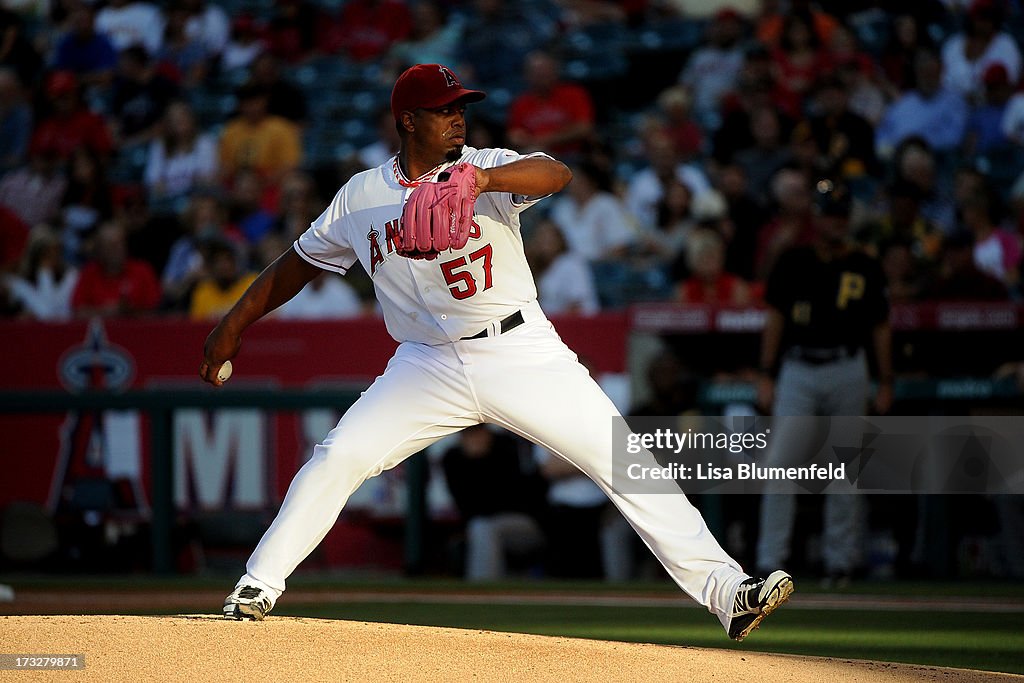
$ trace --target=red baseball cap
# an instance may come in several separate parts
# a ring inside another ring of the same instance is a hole
[[[467,102],[478,102],[486,96],[482,91],[466,89],[453,71],[446,66],[438,64],[417,64],[404,71],[395,82],[391,97],[391,106],[393,117],[397,121],[403,111],[409,111],[419,108],[438,108],[461,99]]]

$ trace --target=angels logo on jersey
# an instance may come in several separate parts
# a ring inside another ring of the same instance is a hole
[[[383,246],[380,242],[381,232],[372,226],[366,235],[369,247],[370,276],[373,277],[379,265],[383,263],[390,255],[396,251],[398,244],[400,219],[396,218],[384,224],[385,240]],[[481,229],[477,222],[472,221],[469,233],[469,239],[478,239],[482,236]]]

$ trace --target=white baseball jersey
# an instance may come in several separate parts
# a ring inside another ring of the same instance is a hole
[[[395,340],[437,344],[456,341],[483,331],[492,321],[502,319],[536,301],[537,293],[532,275],[525,258],[518,214],[541,198],[491,192],[481,194],[475,205],[473,225],[467,245],[463,249],[446,251],[433,260],[415,260],[396,254],[399,224],[405,199],[420,182],[434,181],[440,172],[462,161],[485,169],[501,166],[527,157],[506,149],[476,149],[466,146],[459,161],[441,164],[414,181],[405,177],[395,156],[377,168],[357,174],[344,185],[327,208],[295,242],[294,248],[309,263],[344,274],[358,260],[372,279],[388,331]]]
[[[344,274],[358,259],[372,278],[389,332],[400,344],[385,370],[347,411],[291,482],[279,513],[250,558],[238,585],[260,587],[274,603],[286,588],[286,579],[328,533],[352,492],[367,479],[393,467],[447,435],[483,421],[506,427],[575,465],[609,495],[682,589],[717,615],[728,632],[737,590],[747,576],[719,545],[697,511],[670,479],[652,482],[650,494],[613,492],[613,421],[620,413],[539,310],[533,279],[525,259],[519,227],[519,212],[538,199],[502,193],[483,193],[477,201],[472,235],[463,250],[445,252],[432,261],[407,259],[396,254],[397,231],[404,202],[417,183],[430,180],[453,163],[445,163],[413,181],[403,176],[395,158],[378,168],[358,174],[341,189],[328,208],[295,243],[294,248],[309,263]],[[460,161],[490,169],[524,157],[508,149],[465,150]],[[495,322],[520,310],[524,322],[505,332]],[[646,452],[636,457],[654,466],[656,459]],[[481,482],[481,486],[501,486],[503,482]],[[490,334],[466,340],[485,330]]]

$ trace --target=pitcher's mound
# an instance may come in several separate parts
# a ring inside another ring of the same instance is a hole
[[[301,618],[271,617],[265,622],[237,622],[206,615],[185,616],[0,616],[0,653],[84,655],[85,670],[46,673],[48,679],[83,681],[181,681],[197,683],[243,680],[300,681],[586,681],[723,681],[869,682],[1022,680],[1015,676],[910,665],[626,643],[442,628]],[[0,671],[0,680],[24,680],[22,672]]]

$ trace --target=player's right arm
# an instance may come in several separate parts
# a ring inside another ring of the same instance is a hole
[[[200,368],[200,376],[206,381],[218,387],[223,383],[217,379],[217,373],[223,363],[237,355],[241,344],[241,336],[247,327],[295,296],[310,281],[323,270],[299,256],[293,248],[289,248],[260,274],[207,338],[204,349],[204,360]]]

